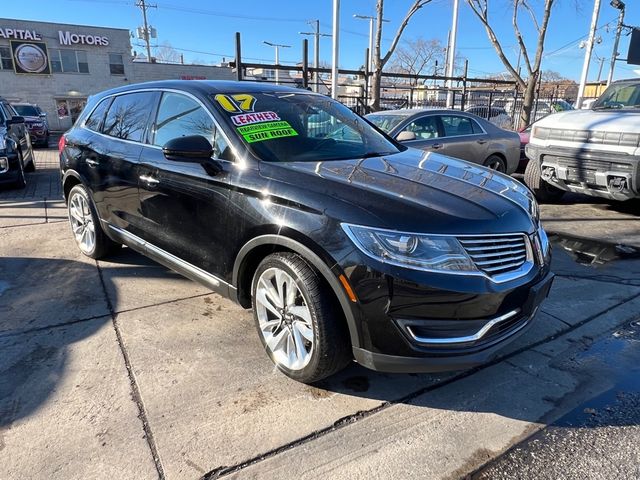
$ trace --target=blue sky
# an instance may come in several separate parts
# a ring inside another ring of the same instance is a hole
[[[157,8],[149,10],[149,21],[158,31],[158,45],[167,42],[184,53],[186,61],[220,62],[224,55],[231,57],[234,51],[234,35],[237,30],[242,33],[243,55],[255,61],[273,61],[273,49],[263,44],[265,40],[289,45],[293,48],[281,49],[281,61],[300,61],[302,37],[297,32],[310,30],[307,20],[320,19],[322,32],[331,33],[332,0],[237,0],[224,2],[216,0],[156,0]],[[66,23],[118,27],[132,30],[142,23],[140,10],[134,6],[134,0],[34,0],[27,9],[21,2],[4,2],[1,15],[5,17]],[[556,71],[578,81],[585,52],[577,44],[587,36],[594,0],[557,0],[550,23],[543,69]],[[488,41],[484,30],[464,1],[461,1],[457,52],[469,60],[470,74],[478,77],[505,71]],[[368,43],[368,21],[353,19],[353,14],[370,15],[375,14],[375,0],[341,0],[341,33],[340,66],[344,68],[357,68],[363,63],[364,51]],[[414,16],[403,38],[440,38],[444,44],[450,27],[453,0],[434,0]],[[516,52],[508,0],[492,0],[495,28],[509,56],[515,60]],[[610,28],[603,27],[597,32],[603,41],[593,50],[597,56],[610,58],[618,11],[602,0],[599,25],[609,24]],[[386,0],[385,17],[391,21],[384,26],[383,37],[389,43],[412,0]],[[626,24],[639,24],[640,6],[636,0],[627,0]],[[635,67],[619,62],[616,68],[616,78],[635,76]],[[330,62],[331,38],[322,38],[321,43],[321,59]],[[523,32],[533,51],[535,36],[523,16]],[[599,63],[593,59],[588,80],[596,80]],[[620,51],[625,58],[629,39],[623,36]],[[602,79],[607,77],[608,59],[602,71]],[[541,5],[543,0],[531,0],[534,5]],[[141,53],[144,48],[133,46]]]

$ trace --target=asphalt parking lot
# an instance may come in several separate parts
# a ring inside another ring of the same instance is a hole
[[[491,363],[470,371],[436,374],[404,375],[375,373],[354,364],[335,377],[311,387],[297,383],[276,372],[261,348],[250,313],[126,248],[106,261],[92,261],[78,252],[70,232],[58,181],[56,149],[36,150],[37,171],[29,175],[27,189],[0,191],[0,479],[168,478],[403,478],[629,478],[640,471],[640,459],[637,449],[640,381],[640,202],[614,205],[578,195],[567,195],[560,204],[542,206],[543,223],[553,238],[556,281],[532,328]]]

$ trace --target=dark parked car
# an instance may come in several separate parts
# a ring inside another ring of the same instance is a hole
[[[25,125],[24,121],[4,98],[0,98],[0,185],[11,185],[22,189],[26,184],[26,179],[25,172],[31,171],[35,170],[35,163],[31,144],[29,134]]]
[[[514,172],[518,166],[520,142],[517,133],[501,129],[488,121],[470,113],[453,110],[421,109],[384,111],[368,114],[366,118],[392,137],[406,145],[428,151],[440,153],[489,167],[501,172],[510,174]]]
[[[48,146],[49,136],[50,134],[46,114],[36,105],[25,103],[12,103],[12,105],[19,115],[23,117],[31,137],[33,145]]]
[[[456,159],[404,147],[376,129],[340,103],[308,91],[247,82],[169,81],[126,86],[93,96],[76,123],[59,141],[63,188],[73,232],[81,252],[96,259],[125,244],[253,310],[257,330],[269,356],[281,371],[298,381],[313,382],[338,371],[354,358],[365,367],[391,372],[461,369],[483,362],[530,325],[551,284],[549,242],[539,221],[536,201],[525,186],[500,173]],[[318,131],[319,120],[329,118],[336,132]]]

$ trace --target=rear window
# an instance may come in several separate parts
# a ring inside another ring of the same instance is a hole
[[[103,124],[102,132],[107,135],[122,139],[138,142],[142,141],[146,130],[151,111],[154,105],[155,92],[140,92],[136,93],[124,94],[116,97],[111,104]]]

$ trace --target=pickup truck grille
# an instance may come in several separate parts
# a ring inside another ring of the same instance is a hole
[[[491,276],[507,273],[516,270],[522,266],[527,259],[527,241],[525,235],[521,234],[509,234],[511,235],[491,236],[471,236],[457,237],[459,241],[478,269]]]
[[[553,140],[570,142],[575,143],[587,143],[616,146],[637,147],[640,143],[640,135],[636,133],[578,130],[547,128],[542,127],[536,131],[547,135],[547,140]]]
[[[580,158],[556,157],[552,157],[557,161],[559,166],[562,167],[571,168],[579,170],[590,170],[603,172],[607,171],[626,172],[633,173],[633,164],[614,162],[603,160],[586,159]]]

